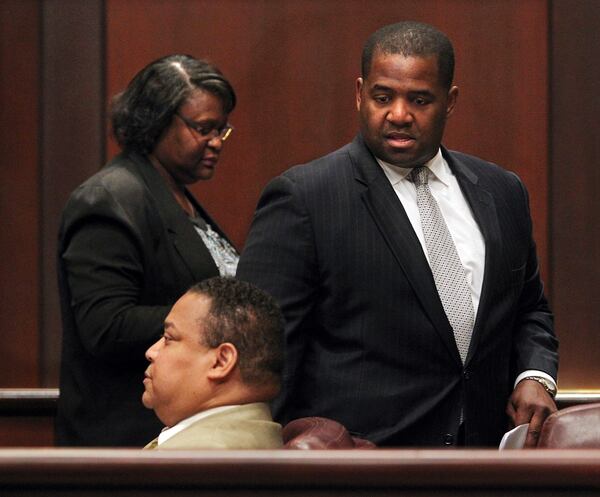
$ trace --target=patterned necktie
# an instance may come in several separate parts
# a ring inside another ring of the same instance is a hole
[[[417,203],[421,219],[422,227],[429,258],[430,265],[434,279],[443,307],[454,332],[455,339],[463,364],[466,360],[474,323],[474,310],[470,291],[465,272],[450,233],[436,201],[432,195],[428,185],[429,168],[422,166],[413,169],[409,179],[414,182],[417,194]]]

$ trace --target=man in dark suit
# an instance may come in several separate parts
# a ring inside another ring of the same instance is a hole
[[[356,82],[356,98],[361,130],[352,143],[309,164],[293,168],[271,182],[262,195],[236,275],[274,294],[286,316],[286,365],[283,390],[275,405],[276,418],[284,422],[310,414],[333,418],[346,425],[353,434],[387,446],[496,445],[509,424],[530,423],[526,444],[533,447],[544,418],[554,411],[558,354],[551,316],[540,279],[526,190],[517,176],[478,158],[446,150],[441,144],[445,123],[455,107],[459,89],[452,85],[454,62],[453,46],[444,34],[426,24],[406,22],[384,27],[371,36],[363,49],[362,76]]]

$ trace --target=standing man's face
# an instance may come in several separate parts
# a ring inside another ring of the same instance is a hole
[[[436,154],[442,139],[446,120],[454,109],[458,92],[457,86],[447,90],[439,80],[437,56],[421,57],[393,54],[387,55],[376,50],[372,60],[370,72],[366,80],[358,77],[356,87],[356,98],[362,135],[371,151],[379,158],[388,163],[403,167],[414,167],[422,165]]]

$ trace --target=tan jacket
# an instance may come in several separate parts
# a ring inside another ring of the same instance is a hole
[[[282,447],[281,425],[273,422],[268,404],[262,403],[252,403],[243,405],[203,418],[170,438],[159,446],[157,446],[157,438],[143,448],[147,449],[270,449]]]

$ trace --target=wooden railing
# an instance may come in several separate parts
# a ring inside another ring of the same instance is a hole
[[[0,416],[15,414],[20,414],[30,416],[52,416],[55,414],[59,391],[57,388],[41,388],[37,389],[0,389]],[[558,392],[556,399],[559,409],[573,405],[596,402],[600,402],[600,389],[598,390],[562,390]]]
[[[324,451],[174,451],[43,449],[2,449],[0,453],[0,493],[10,495],[54,495],[183,496],[349,496],[470,496],[591,496],[600,491],[600,450],[556,451],[424,450]]]
[[[59,389],[0,389],[0,447],[19,447],[52,446],[54,436],[53,425],[59,393]],[[600,391],[559,391],[557,398],[557,407],[562,408],[585,403],[600,402]]]
[[[0,416],[14,415],[35,416],[54,416],[56,412],[56,407],[60,390],[56,388],[37,389],[0,389]]]

